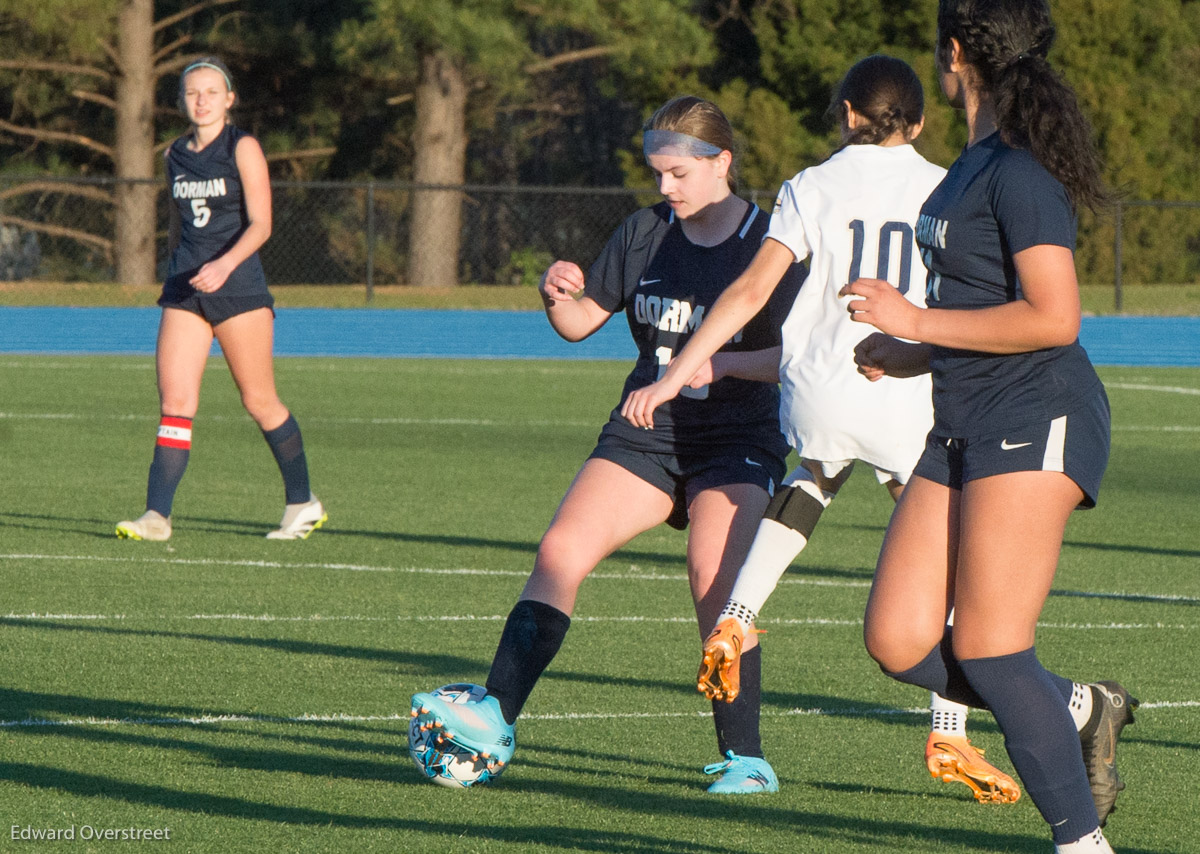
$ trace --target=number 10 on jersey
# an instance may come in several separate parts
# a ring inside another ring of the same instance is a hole
[[[875,277],[879,279],[888,281],[895,285],[902,294],[906,294],[909,290],[914,238],[912,226],[905,222],[888,221],[881,226],[878,239],[877,263]],[[862,277],[861,269],[864,246],[866,237],[864,221],[855,219],[849,223],[853,241],[852,248],[852,258],[849,270],[848,282],[852,282]],[[888,277],[893,239],[898,235],[900,239],[900,261],[898,271],[898,281],[892,282]]]

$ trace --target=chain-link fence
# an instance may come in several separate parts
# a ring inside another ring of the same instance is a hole
[[[585,264],[595,257],[623,217],[659,198],[656,193],[617,188],[536,187],[482,185],[434,186],[397,182],[307,182],[273,181],[273,236],[261,251],[270,282],[277,284],[366,284],[369,294],[376,285],[409,284],[410,211],[415,193],[451,194],[460,202],[461,214],[457,270],[461,283],[492,285],[531,284],[551,260],[564,257]],[[4,178],[0,178],[0,280],[113,281],[116,275],[116,191],[121,182],[112,178]],[[1200,202],[1122,201],[1108,217],[1083,219],[1077,256],[1081,279],[1088,284],[1113,283],[1115,306],[1120,310],[1123,291],[1140,284],[1200,283]],[[159,188],[153,226],[159,278],[165,267],[168,200],[163,182],[154,182]],[[747,192],[750,199],[769,209],[774,190]]]

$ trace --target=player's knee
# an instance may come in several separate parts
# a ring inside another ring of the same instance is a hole
[[[198,409],[199,400],[198,395],[186,393],[170,392],[160,392],[160,414],[182,417],[194,417]]]
[[[535,571],[548,577],[555,579],[556,584],[562,584],[578,586],[594,567],[595,561],[580,548],[578,538],[567,531],[552,526],[543,537],[539,545],[535,561]]]
[[[869,614],[864,623],[864,643],[868,653],[886,672],[901,672],[913,667],[925,658],[929,651],[941,641],[942,631],[927,631],[913,621]]]
[[[243,405],[247,412],[259,425],[265,429],[276,426],[288,417],[286,408],[273,392],[266,393],[250,391],[242,393],[241,398]]]

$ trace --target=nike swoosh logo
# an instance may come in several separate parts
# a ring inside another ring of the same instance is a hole
[[[748,457],[747,456],[744,460],[747,464],[758,467],[762,467],[761,463],[755,461]]]
[[[654,279],[650,279],[640,278],[638,285],[639,288],[645,285],[661,282],[663,280],[660,278]]]
[[[1017,449],[1032,445],[1032,442],[1026,442],[1022,443],[1010,444],[1007,439],[1001,441],[1001,449],[1005,451]]]

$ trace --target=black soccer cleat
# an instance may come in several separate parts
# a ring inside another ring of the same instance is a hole
[[[1118,683],[1111,681],[1100,681],[1089,685],[1093,693],[1093,702],[1099,704],[1087,726],[1080,733],[1081,747],[1090,787],[1096,808],[1100,827],[1104,827],[1108,817],[1114,810],[1117,796],[1126,787],[1116,771],[1116,748],[1123,728],[1134,722],[1133,710],[1138,707],[1139,701],[1133,697]]]

